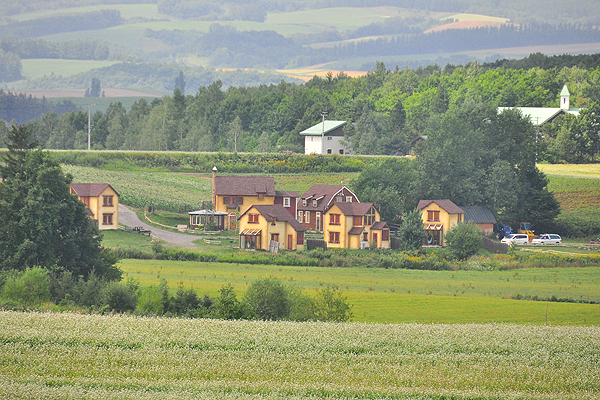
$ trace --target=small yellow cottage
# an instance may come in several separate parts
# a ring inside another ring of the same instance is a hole
[[[451,227],[464,220],[464,210],[455,204],[451,200],[445,199],[443,200],[420,200],[417,207],[421,211],[424,228],[426,232],[426,245],[444,245],[445,235]]]
[[[351,249],[368,248],[390,248],[390,238],[389,227],[386,222],[380,221],[380,213],[372,203],[336,202],[326,212],[324,216],[324,239],[327,243],[327,247],[332,248],[347,248]]]
[[[239,221],[240,232],[239,233],[240,249],[256,250],[268,250],[271,241],[278,243],[279,249],[288,250],[300,250],[304,249],[304,236],[305,228],[281,205],[276,204],[272,205],[253,205],[240,216]]]
[[[80,200],[86,205],[86,209],[88,213],[100,230],[118,229],[118,212],[119,194],[114,190],[110,184],[104,183],[73,183],[70,187],[70,193],[77,195]]]

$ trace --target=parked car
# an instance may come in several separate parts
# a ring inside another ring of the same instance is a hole
[[[512,234],[507,236],[506,236],[500,241],[503,243],[510,244],[525,245],[529,244],[529,239],[527,234]]]
[[[537,245],[558,245],[562,243],[562,238],[557,234],[542,234],[538,237],[532,240],[532,244]]]

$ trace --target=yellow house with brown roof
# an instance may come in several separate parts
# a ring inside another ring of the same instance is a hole
[[[304,236],[305,228],[299,223],[295,219],[282,205],[276,204],[272,205],[251,205],[239,218],[239,225],[240,229],[239,236],[240,249],[255,250],[268,250],[271,242],[276,242],[279,249],[286,250],[300,250],[304,249]]]
[[[381,221],[380,214],[376,207],[371,203],[350,203],[336,202],[325,212],[324,223],[324,238],[328,248],[346,248],[350,249],[371,248],[390,248],[390,232],[389,227],[386,222]]]
[[[104,183],[73,183],[70,187],[70,193],[77,195],[80,200],[86,205],[86,209],[88,213],[100,230],[118,229],[118,213],[119,195],[110,184]]]
[[[451,227],[464,220],[464,210],[455,204],[451,200],[445,199],[443,200],[420,200],[417,207],[421,211],[424,229],[426,233],[425,245],[443,245],[445,240],[445,235]]]

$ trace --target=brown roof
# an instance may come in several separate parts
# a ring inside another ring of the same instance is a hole
[[[273,197],[275,196],[275,185],[273,177],[255,176],[217,176],[214,183],[215,187],[216,195],[223,196],[257,196],[258,194],[262,194]]]
[[[334,205],[338,207],[344,215],[351,216],[362,216],[366,214],[370,210],[374,203],[351,203],[335,202]]]
[[[119,195],[110,184],[106,183],[72,183],[70,186],[77,195],[81,197],[97,197],[108,188],[111,188],[119,197]]]
[[[304,207],[301,202],[298,206],[298,210],[320,211],[324,212],[331,202],[334,196],[344,188],[354,195],[358,202],[358,198],[347,186],[339,185],[335,185],[315,184],[304,193],[301,197],[303,199],[308,199],[309,204],[315,199],[319,199],[317,207],[312,207],[311,203]]]
[[[296,198],[300,197],[299,191],[275,191],[275,197],[291,197]]]
[[[358,227],[354,227],[347,233],[350,235],[359,235],[363,232],[364,228],[365,227],[360,226],[356,226]]]
[[[438,206],[450,214],[464,214],[464,210],[462,209],[450,200],[446,199],[442,200],[420,200],[417,207],[420,210],[422,210],[428,206],[433,203],[437,204]]]
[[[289,211],[279,204],[275,204],[273,205],[255,205],[247,210],[240,218],[247,213],[253,208],[257,210],[268,222],[272,222],[274,218],[279,221],[284,221],[288,223],[297,231],[305,231],[306,229],[291,215]]]
[[[384,221],[377,221],[379,222],[375,222],[371,227],[371,230],[382,230],[387,227],[388,227],[386,222]]]

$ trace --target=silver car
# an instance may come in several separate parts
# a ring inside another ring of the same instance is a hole
[[[505,236],[501,241],[502,243],[511,244],[521,245],[525,245],[529,244],[529,239],[527,234],[510,234],[512,235]]]
[[[562,238],[557,234],[542,234],[538,237],[532,240],[532,244],[537,245],[558,245],[562,243]]]

